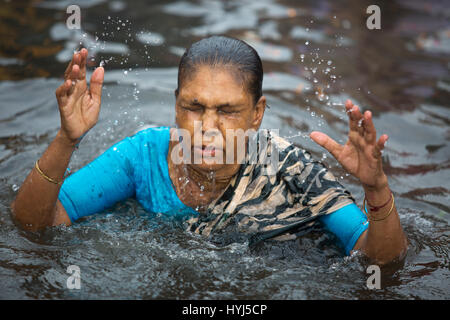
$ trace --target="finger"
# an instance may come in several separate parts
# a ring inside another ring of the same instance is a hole
[[[58,103],[59,106],[63,106],[66,105],[67,101],[67,93],[71,86],[71,80],[66,80],[61,86],[56,89],[55,93]]]
[[[351,117],[354,122],[355,120],[357,124],[363,117],[362,112],[361,114],[360,108],[356,105],[354,105],[350,114]]]
[[[345,105],[346,111],[350,110],[354,105],[352,101],[349,99],[347,99]]]
[[[75,55],[77,53],[74,53],[70,62],[64,72],[64,78],[66,79],[71,71],[74,63]]]
[[[364,134],[363,121],[363,116],[358,106],[354,105],[349,115],[350,117],[350,122],[349,127],[354,130],[358,132],[361,136]]]
[[[79,63],[80,71],[78,77],[79,80],[85,80],[86,76],[86,64],[88,53],[87,49],[83,48],[80,52],[80,65]]]
[[[67,80],[71,80],[71,85],[68,92],[67,91],[67,95],[72,95],[75,90],[78,78],[79,70],[80,70],[78,65],[74,64],[76,65],[73,65],[71,72],[68,77]]]
[[[382,150],[384,149],[387,139],[388,141],[388,136],[386,135],[382,135],[376,144],[374,149],[373,150],[373,156],[376,158],[380,158],[382,155]]]
[[[73,55],[72,59],[65,71],[64,74],[64,78],[67,79],[68,79],[72,71],[73,67],[75,64],[79,64],[79,53],[77,52],[76,51]]]
[[[364,137],[365,141],[372,144],[376,142],[376,130],[374,124],[373,125],[372,115],[371,111],[366,111],[364,114]]]
[[[355,131],[357,131],[357,126],[356,126],[354,121],[353,120],[353,116],[352,114],[354,110],[354,105],[350,99],[349,98],[346,102],[345,106],[346,112],[348,116],[349,120],[349,129]]]
[[[75,82],[78,80],[79,74],[80,73],[80,69],[79,65],[75,64],[74,64],[70,73],[69,74],[67,79],[70,79]]]
[[[338,159],[340,153],[343,147],[327,135],[321,132],[315,131],[314,131],[310,133],[310,138],[315,142],[324,148],[328,151],[337,159]]]
[[[102,87],[104,78],[104,69],[103,67],[99,67],[97,68],[96,68],[91,77],[90,84],[90,93],[92,98],[96,103],[100,104],[101,102]]]
[[[389,136],[385,134],[383,134],[379,139],[377,143],[377,145],[380,150],[383,150],[385,147],[386,143],[389,138]]]

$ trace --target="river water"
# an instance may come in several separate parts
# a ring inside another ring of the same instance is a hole
[[[450,107],[450,6],[443,1],[386,1],[381,4],[381,30],[368,30],[366,25],[368,1],[298,1],[290,0],[226,1],[210,0],[188,1],[5,1],[0,4],[0,204],[0,298],[7,299],[135,299],[450,299],[449,247]],[[103,212],[84,219],[70,227],[57,227],[34,233],[24,231],[16,226],[10,215],[9,205],[29,171],[54,137],[59,127],[59,117],[54,92],[74,49],[82,44],[91,54],[90,67],[104,65],[106,72],[100,121],[89,133],[73,156],[69,167],[75,170],[88,163],[114,143],[148,126],[173,125],[177,64],[185,48],[198,39],[215,33],[245,39],[257,49],[265,67],[264,90],[269,106],[262,127],[280,130],[280,134],[323,161],[361,204],[364,195],[356,180],[344,172],[332,157],[306,137],[313,130],[321,130],[344,144],[348,127],[343,104],[348,97],[364,109],[372,110],[377,131],[391,136],[383,154],[384,164],[410,246],[405,260],[382,269],[381,290],[367,289],[367,262],[358,254],[346,258],[329,235],[314,229],[298,242],[270,245],[251,251],[245,243],[219,247],[202,238],[183,231],[180,221],[170,220],[159,214],[147,213],[132,199]],[[82,13],[80,30],[68,30],[65,25],[66,7],[73,3],[79,4]],[[69,290],[66,286],[69,265],[78,265],[81,271],[81,290]]]

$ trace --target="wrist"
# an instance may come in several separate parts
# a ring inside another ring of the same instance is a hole
[[[55,138],[56,141],[65,146],[70,148],[75,149],[78,144],[80,141],[80,139],[71,139],[60,129],[57,134]]]
[[[378,192],[384,190],[384,189],[389,188],[387,176],[383,173],[382,173],[376,180],[373,184],[367,185],[369,184],[362,184],[363,187],[366,192]]]
[[[368,203],[372,206],[379,206],[387,202],[391,197],[392,192],[390,189],[388,184],[386,182],[386,184],[377,188],[364,188],[365,193],[365,197]]]

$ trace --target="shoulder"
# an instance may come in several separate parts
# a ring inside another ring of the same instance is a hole
[[[321,187],[319,189],[334,187],[345,189],[338,181],[331,171],[329,171],[325,164],[313,157],[311,153],[303,148],[295,145],[284,138],[270,131],[270,140],[274,145],[278,154],[278,171],[281,177],[284,177],[284,179],[290,181],[295,177],[296,182],[298,182],[302,184],[316,182],[310,190],[317,186]]]
[[[270,131],[270,137],[272,142],[277,149],[280,154],[280,159],[289,158],[293,157],[304,162],[315,161],[312,157],[310,152],[306,151],[306,150],[295,145],[284,138]]]
[[[145,153],[145,150],[150,150],[153,152],[158,152],[162,148],[167,147],[170,136],[170,127],[164,127],[151,127],[140,130],[131,136],[126,137],[113,145],[107,151],[112,151],[128,158],[134,158],[137,160],[141,154]]]
[[[310,152],[300,147],[295,145],[291,142],[284,138],[271,131],[270,132],[270,140],[278,154],[279,164],[278,169],[282,172],[289,174],[299,174],[307,166],[320,168],[320,169],[324,168],[324,165],[313,157]]]
[[[156,127],[148,127],[137,131],[134,135],[130,136],[131,139],[138,139],[143,140],[151,138],[157,138],[168,137],[172,128],[171,128],[167,126],[160,126]]]
[[[168,142],[169,140],[171,128],[166,126],[160,126],[158,127],[149,127],[138,131],[133,135],[124,139],[125,140],[136,147],[146,147],[151,145],[154,146],[159,146],[164,145],[164,142]]]

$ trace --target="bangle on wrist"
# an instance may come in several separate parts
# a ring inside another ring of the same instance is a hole
[[[43,178],[52,183],[58,185],[62,184],[62,182],[57,181],[49,177],[45,174],[43,172],[40,168],[38,164],[38,159],[35,163],[35,167],[38,172]]]
[[[71,174],[71,172],[70,168],[67,168],[65,174],[63,178],[63,181],[60,182],[47,176],[40,168],[37,160],[35,163],[35,167],[38,172],[43,178],[52,183],[57,185],[61,185],[66,177]]]
[[[366,197],[364,197],[363,206],[364,213],[365,213],[369,221],[380,221],[384,220],[389,217],[389,216],[393,210],[395,203],[395,199],[393,194],[391,191],[391,198],[386,203],[381,206],[371,206],[369,203],[370,210],[375,212],[379,210],[385,206],[392,200],[392,204],[390,209],[388,213],[383,217],[376,219],[372,218],[368,212],[367,210],[366,203]]]

